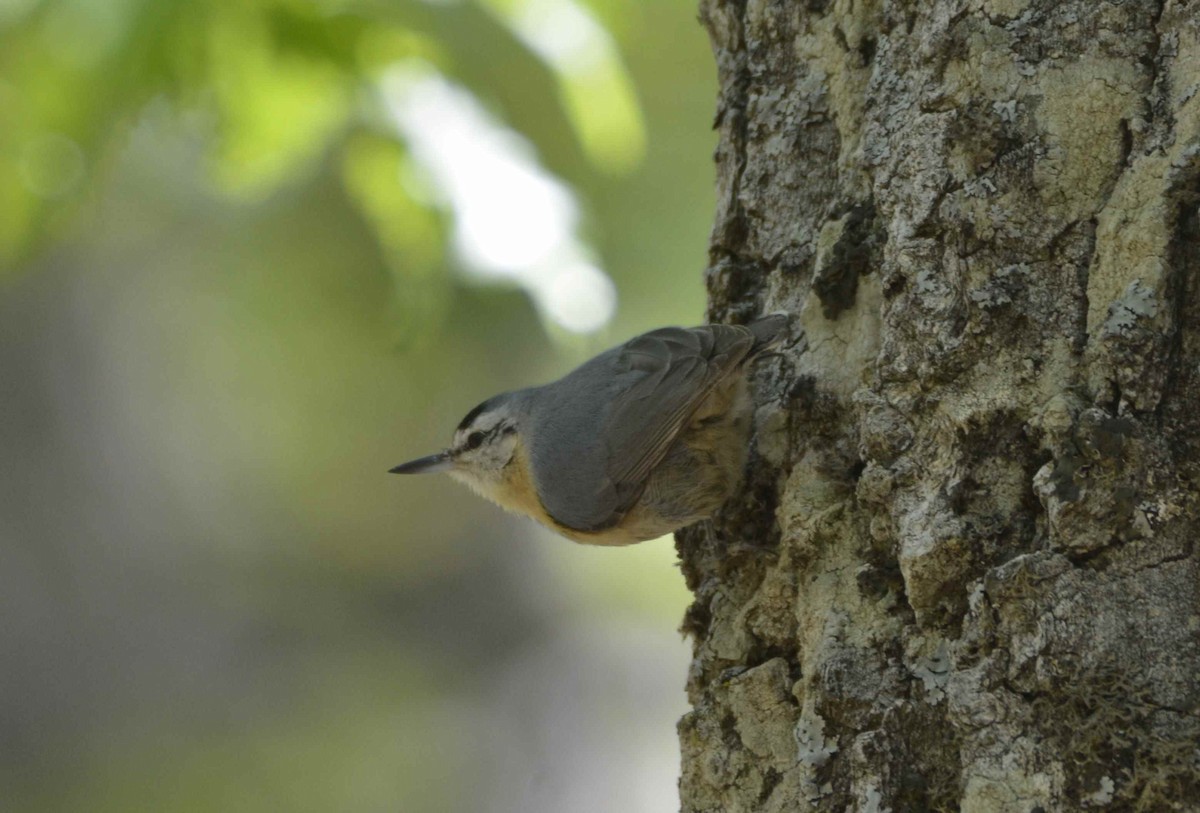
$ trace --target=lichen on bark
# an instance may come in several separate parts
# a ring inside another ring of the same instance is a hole
[[[735,322],[771,310],[796,313],[795,340],[758,372],[757,446],[743,492],[712,522],[681,533],[678,546],[694,602],[683,623],[696,648],[687,686],[693,709],[680,723],[683,811],[1008,811],[1200,809],[1200,395],[1200,10],[1194,2],[1011,0],[915,3],[884,0],[705,0],[700,7],[719,69],[717,211],[710,244],[710,319]]]

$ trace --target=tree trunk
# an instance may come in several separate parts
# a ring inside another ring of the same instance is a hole
[[[680,534],[679,549],[695,601],[684,623],[696,649],[687,687],[693,709],[681,722],[683,811],[917,811],[1200,810],[1200,499],[1200,4],[1195,0],[966,0],[904,3],[887,0],[705,0],[701,10],[720,67],[718,201],[708,276],[712,321],[737,321],[771,310],[796,313],[796,342],[759,366],[756,450],[744,491],[713,522]]]

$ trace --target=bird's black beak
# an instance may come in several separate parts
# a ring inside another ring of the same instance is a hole
[[[409,461],[390,469],[389,473],[402,474],[413,474],[434,473],[449,470],[453,465],[453,459],[447,451]]]

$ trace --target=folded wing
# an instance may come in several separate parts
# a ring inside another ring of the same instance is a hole
[[[708,325],[694,328],[665,328],[646,333],[586,364],[546,390],[546,397],[556,399],[552,409],[544,410],[548,423],[533,434],[548,446],[534,451],[534,472],[546,512],[563,525],[581,531],[598,531],[614,526],[638,500],[652,471],[661,461],[702,402],[724,378],[736,370],[762,339],[745,326]],[[573,454],[563,454],[564,445],[576,450]],[[565,441],[565,431],[574,433]]]

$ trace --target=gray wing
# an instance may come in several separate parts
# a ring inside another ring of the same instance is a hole
[[[624,345],[599,356],[539,392],[541,420],[533,432],[533,469],[544,508],[559,523],[577,530],[598,531],[615,525],[639,498],[653,469],[658,465],[702,401],[722,379],[738,367],[757,343],[753,331],[741,326],[711,325],[694,328],[664,328],[636,337]]]

